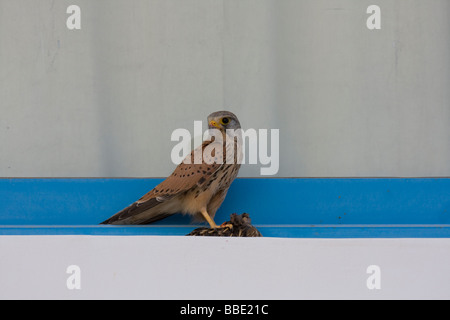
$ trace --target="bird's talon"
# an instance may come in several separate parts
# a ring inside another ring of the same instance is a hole
[[[223,223],[219,226],[217,227],[220,228],[227,228],[232,229],[233,227],[233,225],[229,223],[225,222]]]

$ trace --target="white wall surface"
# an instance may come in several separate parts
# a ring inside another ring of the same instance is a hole
[[[245,128],[280,128],[280,177],[392,176],[450,176],[450,2],[446,0],[377,0],[373,1],[345,0],[152,0],[40,1],[26,0],[0,1],[0,177],[164,177],[174,169],[169,154],[175,143],[170,141],[171,132],[178,127],[193,130],[193,120],[205,120],[208,113],[226,108],[238,114]],[[366,27],[367,7],[375,3],[381,7],[381,30],[370,30]],[[81,7],[81,30],[67,30],[67,7],[73,3]],[[245,165],[240,176],[259,176],[259,166]]]
[[[100,236],[1,236],[0,241],[0,299],[226,299],[450,299],[450,239],[310,239],[167,237],[138,236],[134,237]],[[379,289],[372,289],[374,271],[367,272],[369,266],[378,266]],[[78,272],[71,271],[67,274],[67,268],[74,265],[79,267]],[[80,289],[70,289],[76,284],[80,284]],[[76,274],[78,279],[70,278]]]

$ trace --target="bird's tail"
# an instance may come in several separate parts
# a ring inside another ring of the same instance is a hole
[[[128,225],[136,225],[149,224],[158,221],[167,217],[173,214],[171,211],[167,211],[164,205],[164,203],[160,202],[155,198],[143,203],[136,202],[124,209],[114,215],[106,220],[99,224]]]

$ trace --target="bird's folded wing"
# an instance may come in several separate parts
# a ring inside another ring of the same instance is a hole
[[[179,164],[172,174],[153,189],[131,205],[117,213],[113,216],[102,223],[103,224],[119,223],[121,221],[145,212],[171,199],[175,196],[191,189],[196,186],[200,186],[208,182],[213,174],[223,165],[224,159],[224,151],[222,145],[211,141],[206,141],[196,149],[202,149],[203,159],[202,163],[194,164],[194,156],[198,154],[194,149],[188,157],[191,159],[190,163],[183,162]],[[163,212],[158,212],[156,216],[147,218],[139,223],[150,223],[164,218],[168,215]],[[204,152],[207,147],[213,152]]]

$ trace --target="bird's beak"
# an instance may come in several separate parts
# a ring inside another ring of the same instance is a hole
[[[209,128],[211,128],[211,129],[215,127],[216,128],[220,129],[221,128],[217,122],[213,120],[209,122]]]

